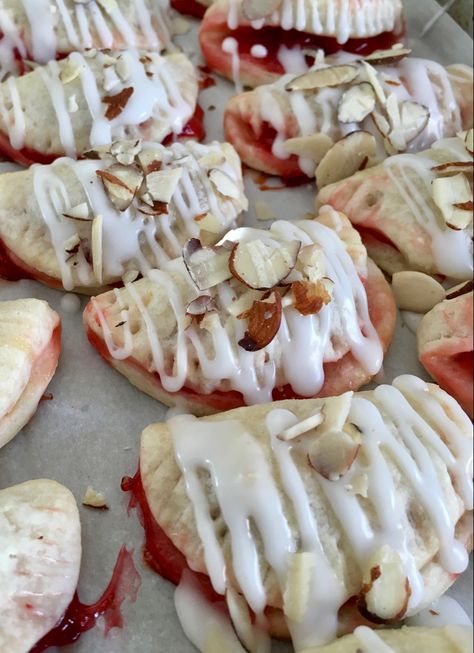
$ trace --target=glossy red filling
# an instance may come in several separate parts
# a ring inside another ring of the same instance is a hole
[[[357,224],[353,224],[354,228],[360,233],[362,239],[365,244],[370,245],[371,241],[388,246],[395,250],[399,252],[398,247],[392,242],[390,238],[383,233],[378,230],[374,228],[369,227],[365,227]]]
[[[174,9],[182,14],[190,16],[201,19],[204,15],[206,11],[207,7],[201,4],[195,0],[172,0],[171,5]]]
[[[466,377],[472,379],[474,375],[474,351],[467,351],[466,352],[462,352],[456,355],[454,358],[455,363],[461,368]]]
[[[195,111],[191,119],[186,124],[178,135],[170,134],[163,141],[163,145],[167,145],[178,140],[195,139],[193,140],[201,141],[205,138],[204,117],[204,113],[200,105],[197,103]]]
[[[85,632],[94,627],[99,617],[103,617],[105,622],[105,636],[113,628],[121,628],[123,624],[123,617],[121,611],[121,607],[124,601],[128,599],[133,603],[136,599],[141,580],[133,561],[132,553],[123,546],[120,551],[108,586],[97,602],[91,605],[82,604],[76,593],[60,622],[31,649],[30,653],[40,653],[50,647],[55,646],[63,646],[73,643]]]

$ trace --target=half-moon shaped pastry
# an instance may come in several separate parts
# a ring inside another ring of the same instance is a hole
[[[472,188],[473,158],[466,146],[471,147],[463,137],[438,141],[430,150],[415,154],[402,154],[390,157],[380,165],[328,186],[320,191],[316,201],[319,206],[328,204],[345,213],[361,234],[370,255],[380,267],[390,274],[403,270],[416,270],[434,275],[441,275],[455,279],[468,280],[472,278]]]
[[[0,17],[1,46],[0,51],[0,76],[2,80],[6,73],[22,74],[31,61],[42,64],[62,58],[72,52],[84,52],[91,49],[112,49],[143,48],[158,52],[169,46],[171,42],[168,0],[91,0],[87,2],[72,0],[2,0],[2,10]]]
[[[35,412],[44,392],[56,370],[61,346],[61,329],[59,316],[43,301],[35,299],[21,299],[10,301],[0,301],[0,448],[16,435],[28,422]]]
[[[12,76],[0,85],[0,151],[8,157],[26,166],[36,162],[50,163],[60,156],[78,157],[90,149],[109,144],[118,139],[142,139],[159,142],[179,135],[195,113],[198,88],[196,73],[190,61],[182,54],[173,54],[163,57],[153,52],[132,50],[102,52],[94,50],[84,54],[74,52],[65,59],[36,67],[33,71],[18,78]]]
[[[331,642],[338,632],[351,631],[359,624],[395,624],[423,609],[440,596],[467,567],[472,534],[472,424],[455,400],[438,387],[408,374],[368,392],[350,393],[323,400],[285,401],[236,410],[201,419],[185,414],[146,428],[141,440],[140,473],[147,504],[157,525],[154,533],[163,540],[161,566],[167,574],[167,556],[176,580],[186,567],[209,577],[215,593],[227,596],[230,614],[238,631],[245,610],[236,609],[243,597],[255,616],[252,621],[282,636],[286,624],[296,650]]]
[[[78,511],[73,495],[62,485],[50,480],[33,480],[0,491],[0,650],[4,653],[26,653],[59,622],[73,598],[78,580],[81,556],[81,531]]]
[[[444,301],[438,304],[424,316],[417,331],[419,361],[438,384],[457,399],[464,409],[472,418],[474,414],[473,361],[473,351],[474,347],[473,338],[473,317],[474,313],[473,294],[472,290],[466,293]]]
[[[252,87],[276,81],[284,72],[299,72],[307,70],[306,57],[314,58],[314,50],[322,50],[328,54],[343,50],[364,55],[379,49],[389,48],[400,40],[403,34],[402,4],[400,0],[349,0],[345,2],[333,0],[218,0],[207,11],[201,26],[199,37],[201,49],[209,67],[215,71],[246,86]]]
[[[190,238],[204,238],[215,243],[235,222],[241,211],[247,208],[247,201],[244,195],[240,160],[231,145],[215,143],[204,145],[194,142],[176,143],[167,148],[156,144],[137,141],[119,141],[100,150],[89,152],[90,159],[78,161],[68,158],[58,159],[54,164],[33,166],[28,170],[0,175],[0,275],[8,279],[33,278],[55,287],[91,293],[112,284],[118,284],[126,272],[134,278],[152,268],[162,267],[167,261],[180,255],[184,244]]]
[[[92,299],[85,309],[84,318],[89,340],[109,363],[139,388],[167,405],[185,401],[193,413],[204,414],[239,406],[286,398],[332,395],[362,386],[377,373],[393,334],[395,311],[392,294],[382,274],[367,257],[359,237],[344,216],[329,209],[315,221],[275,222],[268,231],[245,228],[228,233],[217,248],[202,247],[197,239],[188,243],[181,258],[171,262],[157,272],[151,271],[146,278]]]
[[[226,107],[224,119],[226,137],[235,147],[244,163],[249,167],[286,178],[315,175],[319,187],[343,179],[388,155],[406,151],[414,152],[426,149],[440,138],[454,136],[462,130],[473,126],[473,76],[471,67],[459,65],[444,67],[433,61],[406,56],[409,50],[400,49],[380,54],[375,62],[370,56],[366,60],[346,55],[323,58],[307,73],[301,75],[287,74],[274,83],[231,97]]]

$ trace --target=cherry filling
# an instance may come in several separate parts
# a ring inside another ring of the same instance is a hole
[[[60,622],[31,649],[30,653],[40,653],[50,647],[55,646],[64,646],[76,641],[83,633],[94,627],[99,617],[104,617],[105,623],[105,636],[113,628],[121,628],[123,624],[123,617],[121,611],[121,607],[125,599],[135,603],[141,580],[133,562],[132,551],[128,551],[124,545],[120,551],[108,586],[97,602],[91,605],[82,604],[76,593]]]
[[[178,140],[195,139],[193,140],[201,141],[205,138],[204,117],[204,113],[200,105],[197,103],[194,114],[186,124],[178,135],[170,134],[163,140],[163,145],[168,145]]]
[[[190,16],[201,19],[204,15],[206,11],[207,7],[201,4],[195,0],[172,0],[171,5],[174,9],[182,14]]]

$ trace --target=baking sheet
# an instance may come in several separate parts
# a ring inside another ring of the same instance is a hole
[[[101,620],[96,628],[84,634],[77,643],[59,650],[65,653],[190,653],[195,650],[183,634],[177,619],[173,602],[173,586],[152,572],[141,560],[142,529],[134,512],[127,518],[128,497],[120,489],[121,476],[136,472],[140,434],[144,427],[165,417],[167,409],[131,386],[128,381],[108,367],[89,345],[82,327],[81,312],[67,313],[62,308],[63,293],[49,289],[35,282],[24,281],[0,285],[0,300],[33,296],[47,300],[61,315],[63,327],[62,351],[58,370],[48,390],[53,394],[53,400],[42,402],[34,419],[17,437],[0,451],[0,489],[33,478],[52,478],[72,489],[79,505],[88,484],[105,494],[111,510],[104,512],[80,507],[83,537],[83,554],[79,593],[82,601],[93,602],[108,583],[120,546],[124,544],[135,549],[135,563],[143,581],[135,604],[124,604],[125,628],[113,630],[104,640]],[[417,55],[430,57],[446,64],[456,62],[472,63],[472,39],[448,16],[444,16],[421,43],[415,37],[439,7],[434,0],[406,1],[406,10],[410,44]],[[314,209],[314,188],[310,185],[278,192],[260,192],[253,182],[251,174],[247,174],[246,187],[251,209],[258,199],[266,202],[280,219],[295,219]],[[384,381],[389,382],[400,373],[414,373],[426,378],[416,358],[415,337],[400,317],[395,339],[384,365]],[[208,140],[222,139],[222,116],[225,99],[233,93],[232,85],[220,79],[218,85],[202,92],[200,102],[205,111]],[[449,592],[472,614],[472,563],[470,569]],[[191,33],[179,38],[180,45],[196,64],[202,63],[197,53],[195,28]],[[255,224],[251,210],[244,220],[247,225]],[[287,645],[275,644],[274,651],[289,651]]]

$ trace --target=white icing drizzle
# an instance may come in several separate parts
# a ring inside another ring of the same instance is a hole
[[[220,144],[203,145],[193,142],[176,143],[168,148],[159,145],[145,144],[143,149],[152,148],[163,163],[162,169],[169,167],[182,167],[182,175],[169,206],[169,212],[151,220],[139,212],[134,205],[120,213],[112,205],[96,172],[109,166],[111,161],[59,159],[50,166],[33,165],[33,191],[39,212],[49,229],[51,242],[60,268],[63,286],[67,290],[72,290],[74,286],[71,263],[67,259],[64,247],[65,241],[76,233],[78,228],[77,222],[63,217],[71,207],[68,188],[71,182],[64,172],[71,172],[82,189],[92,217],[101,214],[103,221],[103,276],[107,279],[119,279],[132,264],[142,273],[148,272],[151,268],[165,265],[167,261],[180,255],[184,243],[188,238],[199,237],[199,228],[194,220],[195,216],[209,210],[221,221],[223,233],[241,211],[242,205],[232,200],[218,199],[210,183],[205,169],[197,161],[210,152],[222,152]],[[74,269],[80,285],[89,286],[94,284],[93,266],[85,260],[81,248]],[[239,185],[240,173],[226,160],[218,167]],[[151,255],[145,256],[143,249],[144,243],[149,247]]]
[[[238,41],[232,37],[228,37],[223,40],[221,47],[223,52],[227,54],[231,55],[231,71],[232,79],[234,83],[236,92],[242,92],[242,85],[240,79],[240,65],[239,48]]]
[[[412,626],[434,628],[440,628],[451,625],[468,626],[472,627],[472,623],[471,619],[460,604],[454,598],[445,595],[436,600],[428,607],[406,620],[407,625]]]
[[[168,0],[130,0],[126,2],[116,1],[112,9],[107,9],[95,0],[86,4],[71,2],[71,0],[18,0],[20,14],[16,24],[12,21],[10,12],[0,4],[0,31],[3,35],[0,41],[0,79],[8,72],[17,73],[17,67],[14,54],[16,49],[24,59],[28,57],[39,63],[46,63],[56,58],[57,53],[77,50],[82,51],[93,47],[112,48],[119,40],[124,47],[148,47],[158,52],[170,43],[168,11],[169,5]],[[129,24],[130,16],[136,16],[139,25]],[[122,12],[121,5],[127,7],[126,15]],[[91,35],[97,33],[97,40]]]
[[[306,613],[300,623],[288,622],[296,650],[329,642],[336,636],[338,611],[348,598],[348,591],[332,567],[318,533],[317,508],[311,504],[300,469],[295,464],[292,451],[306,452],[307,442],[283,442],[276,435],[299,421],[291,411],[276,408],[266,415],[266,435],[260,443],[239,419],[201,421],[190,415],[174,417],[168,423],[173,440],[176,458],[183,475],[202,544],[207,570],[216,592],[225,593],[229,574],[210,511],[208,496],[198,474],[199,470],[207,470],[232,545],[232,573],[252,610],[260,615],[267,600],[255,536],[256,531],[263,546],[259,550],[275,573],[282,593],[285,585],[290,556],[297,551],[313,552],[317,571],[311,583]],[[350,470],[337,481],[328,481],[314,472],[313,478],[325,495],[359,565],[361,576],[374,552],[382,546],[389,546],[399,554],[412,590],[409,610],[414,611],[423,600],[424,584],[410,543],[413,529],[408,516],[409,506],[400,500],[394,479],[401,473],[435,530],[440,542],[440,562],[449,573],[461,573],[469,563],[467,553],[454,534],[458,510],[447,511],[446,490],[437,471],[440,459],[453,480],[454,487],[468,510],[472,502],[472,439],[468,437],[472,426],[459,406],[442,390],[430,388],[421,379],[406,375],[396,379],[392,386],[378,386],[371,399],[354,394],[347,421],[356,424],[362,435],[361,450]],[[362,473],[368,476],[367,498],[376,514],[373,527],[361,503],[347,488],[352,479]],[[369,651],[390,651],[370,629],[360,628],[353,633]],[[393,475],[384,452],[388,452],[398,471]],[[287,510],[290,504],[293,516],[290,527]]]
[[[256,30],[268,25],[279,25],[285,30],[295,29],[318,35],[335,36],[339,44],[343,44],[351,38],[358,38],[376,36],[384,32],[395,30],[401,13],[400,3],[396,0],[365,0],[361,2],[353,0],[325,0],[325,2],[314,0],[303,2],[303,0],[283,0],[278,9],[270,16],[263,20],[254,21],[250,24]],[[229,29],[236,30],[239,24],[239,11],[241,7],[241,0],[229,0],[227,21]]]
[[[161,140],[169,134],[179,134],[194,112],[196,98],[185,99],[183,92],[185,85],[173,76],[177,65],[172,59],[152,53],[133,50],[128,50],[118,53],[106,53],[98,52],[92,57],[86,57],[77,52],[70,54],[67,65],[77,66],[83,94],[89,111],[90,129],[89,143],[87,149],[107,144],[121,137],[139,134],[139,125],[153,121],[153,125],[146,128],[156,140]],[[74,128],[76,113],[70,111],[67,83],[61,82],[61,72],[65,66],[51,60],[45,67],[39,67],[30,75],[40,75],[53,106],[61,146],[66,156],[75,157],[77,153]],[[12,145],[17,149],[24,148],[27,131],[25,112],[20,97],[20,87],[15,78],[10,76],[0,95],[0,112]],[[133,87],[133,93],[119,115],[111,120],[106,118],[107,105],[102,101],[105,96],[118,94],[128,87]],[[111,57],[119,64],[121,59],[128,66],[128,76],[123,82],[114,74],[112,89],[107,85],[115,68],[111,67]],[[190,65],[184,58],[183,63]]]
[[[127,286],[145,323],[153,360],[153,369],[158,372],[163,387],[170,392],[180,391],[188,379],[191,361],[197,361],[204,384],[210,393],[225,381],[232,390],[242,393],[247,404],[271,401],[273,388],[289,383],[295,393],[304,396],[315,396],[324,385],[324,363],[338,359],[349,350],[372,376],[382,367],[383,353],[378,336],[370,320],[365,289],[355,267],[342,242],[334,231],[316,221],[277,222],[271,226],[270,232],[253,229],[228,234],[225,238],[246,241],[256,238],[275,237],[281,241],[300,240],[304,246],[318,242],[325,254],[327,274],[335,283],[332,301],[316,315],[304,316],[292,307],[285,308],[280,329],[273,341],[261,352],[247,352],[236,344],[244,336],[245,322],[227,314],[226,308],[238,297],[228,283],[220,284],[217,289],[221,310],[215,325],[207,337],[207,348],[203,336],[203,330],[194,326],[185,328],[183,299],[178,296],[173,275],[179,274],[191,298],[196,292],[181,260],[173,261],[159,272],[151,271],[149,275],[153,282],[165,288],[178,324],[176,335],[173,340],[174,372],[170,377],[163,359],[163,345],[150,315],[142,305],[133,285]],[[112,356],[116,357],[112,334],[103,318],[101,323],[106,343]],[[333,339],[343,343],[343,350],[335,348]],[[99,305],[95,303],[96,310],[100,313]]]

